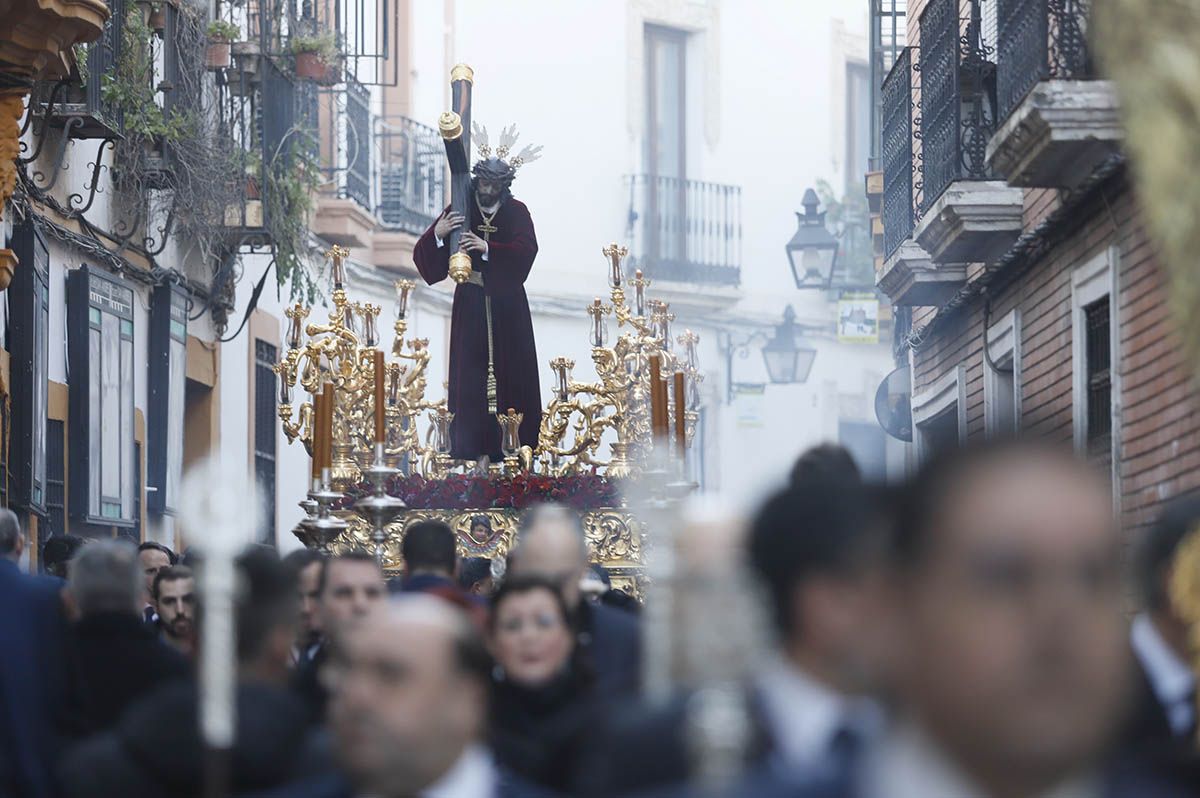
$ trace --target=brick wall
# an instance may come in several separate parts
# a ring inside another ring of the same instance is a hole
[[[1122,402],[1121,503],[1127,525],[1136,531],[1153,520],[1165,499],[1200,486],[1200,416],[1189,364],[1185,363],[1166,307],[1164,279],[1140,220],[1134,195],[1122,181],[1074,213],[1074,229],[1008,285],[992,293],[991,322],[1020,307],[1022,431],[1068,442],[1072,439],[1072,353],[1071,272],[1114,243],[1120,251],[1119,308]],[[982,354],[983,302],[977,301],[947,319],[914,355],[914,393],[919,393],[961,363],[966,367],[966,406],[968,437],[984,435],[984,366]],[[1032,227],[1058,204],[1057,192],[1030,192],[1026,196],[1026,228]]]

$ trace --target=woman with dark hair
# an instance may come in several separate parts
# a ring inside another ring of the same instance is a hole
[[[526,576],[505,580],[494,596],[488,626],[488,644],[495,663],[492,681],[491,732],[493,748],[500,764],[521,777],[556,791],[569,793],[577,762],[586,751],[585,734],[595,714],[590,669],[580,660],[570,613],[555,583],[540,577]]]

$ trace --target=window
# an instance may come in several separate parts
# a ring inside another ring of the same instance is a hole
[[[274,368],[278,360],[278,348],[262,339],[255,339],[254,398],[254,466],[261,507],[257,537],[258,542],[272,545],[276,543],[275,509],[276,493],[276,408],[275,404],[276,376]]]
[[[9,290],[12,392],[11,476],[13,480],[13,504],[41,514],[45,512],[48,391],[49,287],[49,261],[47,245],[32,221],[15,229],[12,243],[20,262],[30,267],[16,269]]]
[[[68,275],[68,343],[70,422],[71,440],[87,443],[73,450],[69,463],[71,487],[69,505],[72,516],[89,523],[127,527],[135,526],[135,491],[138,478],[134,446],[134,339],[133,290],[121,281],[85,265]]]
[[[646,100],[645,167],[647,178],[646,194],[645,251],[648,258],[663,261],[682,260],[687,250],[686,232],[687,224],[686,147],[685,70],[687,37],[682,31],[648,25],[645,30]]]
[[[164,285],[154,290],[151,304],[148,379],[148,483],[153,489],[146,498],[151,512],[172,514],[177,507],[183,464],[184,414],[186,387],[186,364],[188,301],[186,293],[178,286]]]
[[[680,179],[685,177],[686,135],[685,92],[686,34],[681,31],[655,26],[646,26],[645,53],[647,102],[646,147],[645,157],[647,174],[656,176]]]
[[[47,427],[48,440],[47,451],[47,476],[46,521],[49,526],[48,534],[40,536],[46,538],[52,535],[62,535],[66,533],[65,459],[65,439],[64,422],[60,420],[49,420]]]
[[[961,445],[966,439],[965,388],[965,368],[959,365],[928,388],[912,397],[912,414],[915,433],[914,440],[918,462],[926,460],[933,454]]]
[[[1084,308],[1085,341],[1086,421],[1086,447],[1089,458],[1106,463],[1111,456],[1112,407],[1110,363],[1110,299],[1106,296]]]
[[[869,67],[864,63],[848,62],[846,68],[846,118],[845,189],[847,193],[859,194],[862,190],[864,177],[869,170],[869,162],[871,154],[871,92]]]
[[[985,429],[988,437],[1016,433],[1020,428],[1021,397],[1020,312],[1015,309],[988,326],[986,343],[988,356],[984,363],[984,383]]]
[[[1118,303],[1113,301],[1116,285],[1118,254],[1116,248],[1108,248],[1075,270],[1072,275],[1072,318],[1073,426],[1076,451],[1111,467],[1115,495],[1119,495],[1118,463],[1112,454],[1119,449],[1119,415],[1115,400],[1119,400],[1119,373],[1112,368],[1119,343],[1115,313]]]

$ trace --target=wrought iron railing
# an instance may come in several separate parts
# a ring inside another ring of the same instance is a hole
[[[998,20],[997,67],[997,88],[998,118],[1002,120],[1009,116],[1038,82],[1049,79],[1089,78],[1094,76],[1093,64],[1087,43],[1087,25],[1091,0],[996,0]]]
[[[920,40],[919,70],[922,76],[919,128],[923,147],[924,181],[921,210],[926,211],[955,179],[984,180],[991,176],[986,160],[987,142],[995,128],[995,68],[989,59],[990,53],[980,40],[981,19],[978,0],[971,0],[969,19],[960,19],[958,0],[931,0],[919,18]]]
[[[404,117],[376,120],[374,138],[379,202],[376,208],[376,216],[383,227],[420,235],[443,209],[445,201],[445,160],[443,144],[437,130]]]
[[[882,125],[881,156],[884,175],[884,189],[881,212],[884,228],[884,245],[885,257],[890,256],[904,240],[911,236],[914,226],[913,199],[913,161],[912,76],[911,49],[906,47],[898,56],[882,87]]]
[[[642,268],[647,276],[672,281],[737,286],[740,282],[741,228],[741,188],[737,186],[650,175],[633,175],[628,178],[630,205],[627,236],[632,249],[631,267]]]
[[[356,201],[364,208],[369,210],[372,206],[371,189],[371,135],[372,131],[369,90],[355,80],[347,79],[345,94],[345,153],[346,167],[342,190],[345,196]]]

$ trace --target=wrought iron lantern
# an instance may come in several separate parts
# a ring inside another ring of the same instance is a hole
[[[815,191],[810,187],[805,193],[802,202],[804,213],[797,212],[798,229],[786,246],[787,252],[797,287],[801,289],[828,289],[831,285],[838,252],[838,241],[825,227],[825,212],[818,212],[819,201]]]
[[[793,308],[789,305],[785,310],[783,320],[776,328],[774,336],[763,346],[762,352],[768,375],[772,383],[781,384],[805,383],[811,372],[816,356],[816,349],[805,342],[798,332]]]

